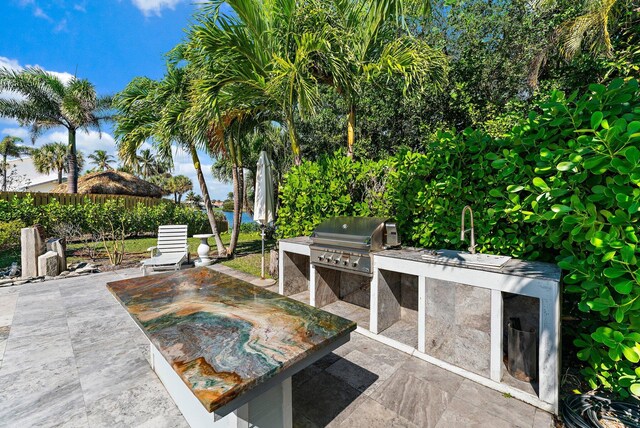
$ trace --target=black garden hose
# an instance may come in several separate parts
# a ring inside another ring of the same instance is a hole
[[[640,428],[640,405],[632,403],[611,400],[600,396],[586,395],[572,395],[568,396],[562,401],[560,409],[560,414],[565,424],[569,428],[606,428],[598,421],[603,420],[616,421],[623,424],[627,427],[636,428]]]

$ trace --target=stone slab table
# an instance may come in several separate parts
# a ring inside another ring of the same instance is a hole
[[[129,313],[149,339],[153,369],[165,386],[191,427],[292,427],[291,376],[347,342],[356,325],[350,321],[207,268],[196,268],[187,270],[108,283],[107,287]]]

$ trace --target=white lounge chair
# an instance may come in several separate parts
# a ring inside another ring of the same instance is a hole
[[[146,260],[142,261],[142,270],[143,276],[147,276],[147,268],[158,269],[168,269],[179,270],[183,262],[188,259],[187,225],[164,225],[159,227],[157,245],[146,249],[151,252],[151,258]]]

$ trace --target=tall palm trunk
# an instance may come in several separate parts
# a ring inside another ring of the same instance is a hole
[[[293,113],[289,112],[286,119],[289,136],[291,148],[293,153],[294,159],[294,164],[297,166],[301,165],[301,153],[297,135],[295,129],[293,117]]]
[[[227,257],[227,251],[221,239],[219,231],[218,231],[207,185],[201,167],[197,151],[192,144],[190,147],[190,152],[193,164],[196,170],[197,176],[204,202],[208,218],[216,244],[219,257]]]
[[[3,155],[3,159],[2,166],[3,176],[2,191],[6,192],[7,188],[7,172],[8,166],[7,161],[7,157],[6,153],[4,154]]]
[[[77,160],[76,145],[76,129],[70,128],[68,131],[68,149],[69,157],[68,162],[69,166],[68,185],[68,193],[77,194],[78,170]]]
[[[248,212],[251,217],[253,217],[253,213],[254,213],[253,209],[248,198],[248,192],[246,188],[247,183],[246,176],[245,176],[243,182],[244,180],[244,190],[243,194],[244,196],[244,200],[243,204],[244,206],[244,210]],[[254,190],[255,188],[255,180],[254,182]],[[255,173],[254,176],[255,178]]]
[[[244,188],[243,183],[243,174],[242,159],[239,142],[231,136],[228,139],[228,146],[230,158],[232,162],[232,174],[234,201],[233,224],[232,232],[229,247],[229,254],[233,255],[237,246],[242,218],[243,192]]]
[[[350,105],[348,117],[348,138],[347,145],[348,143],[347,151],[347,155],[349,158],[353,158],[354,151],[355,135],[355,123],[356,117],[355,106],[352,102]]]
[[[242,217],[242,208],[244,196],[244,172],[241,166],[233,165],[232,170],[234,201],[233,226],[230,244],[229,245],[229,253],[233,254],[236,248],[239,236]]]
[[[61,168],[60,167],[57,171],[57,183],[60,184],[62,183],[62,177],[63,169]]]

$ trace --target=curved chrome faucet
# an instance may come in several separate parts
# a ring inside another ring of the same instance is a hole
[[[461,241],[465,241],[465,233],[469,231],[471,235],[470,238],[470,245],[468,249],[471,254],[475,254],[475,250],[476,246],[474,232],[474,225],[473,212],[471,207],[467,205],[463,208],[462,212],[461,223],[461,230],[460,237]],[[470,229],[465,229],[465,212],[469,211],[471,225]]]

